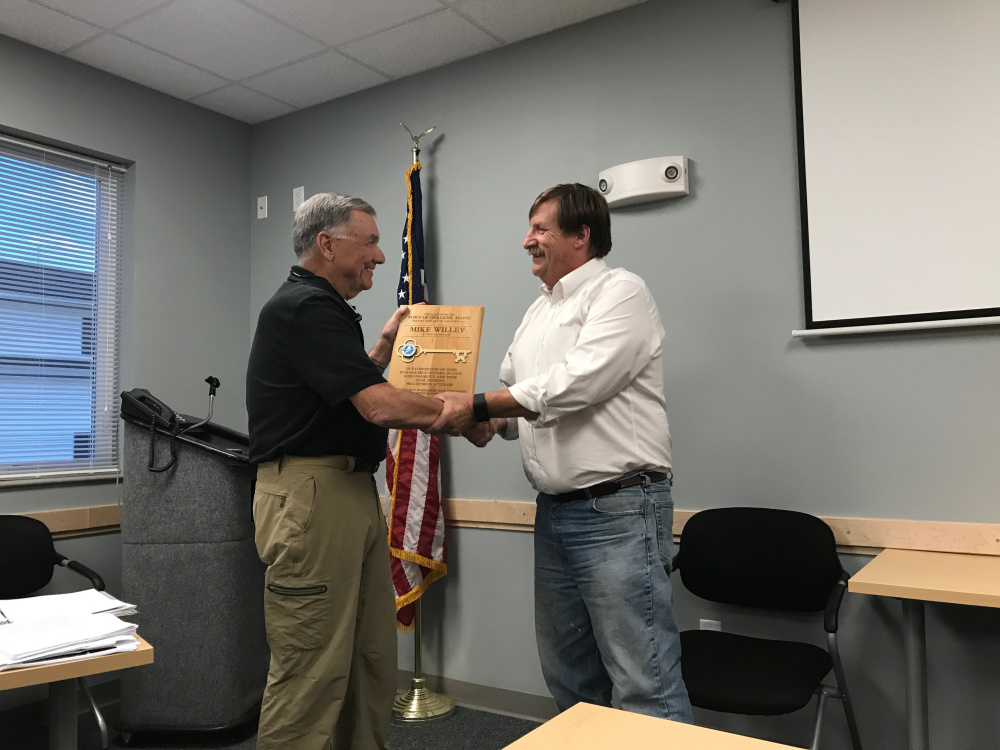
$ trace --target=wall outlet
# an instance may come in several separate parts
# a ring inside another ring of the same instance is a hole
[[[267,217],[267,196],[261,196],[257,198],[257,219],[263,219]]]
[[[304,185],[299,187],[293,188],[293,192],[292,205],[293,211],[296,211],[304,201]]]
[[[701,630],[718,631],[722,631],[721,625],[721,621],[716,620],[704,619],[699,619],[699,626]]]

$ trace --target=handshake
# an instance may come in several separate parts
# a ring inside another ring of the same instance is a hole
[[[472,396],[466,393],[454,392],[445,392],[436,395],[435,398],[443,402],[443,406],[434,423],[424,430],[430,434],[445,434],[455,436],[462,436],[478,447],[483,447],[488,444],[498,430],[502,428],[506,422],[506,418],[492,418],[487,421],[477,422],[474,417],[472,405]]]

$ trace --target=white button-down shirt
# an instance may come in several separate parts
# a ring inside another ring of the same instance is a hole
[[[527,311],[501,366],[500,379],[518,403],[539,415],[535,421],[508,419],[503,438],[519,438],[525,474],[536,490],[551,494],[587,487],[641,469],[665,471],[670,465],[670,438],[663,393],[662,356],[663,327],[654,301],[641,277],[622,269],[610,269],[602,259],[594,258],[560,279],[551,290],[543,284],[540,297]]]

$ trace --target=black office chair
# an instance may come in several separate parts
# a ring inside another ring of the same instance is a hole
[[[687,589],[703,599],[737,606],[791,612],[823,612],[827,649],[804,642],[763,639],[726,632],[699,630],[681,632],[683,674],[693,706],[717,711],[751,715],[781,715],[804,708],[815,694],[819,695],[811,750],[818,748],[826,699],[831,696],[842,701],[854,750],[862,750],[837,644],[838,614],[849,576],[841,567],[832,530],[822,520],[802,512],[762,508],[736,507],[700,511],[687,520],[673,564]],[[835,688],[822,683],[832,668],[836,681]]]
[[[51,533],[45,523],[29,517],[14,515],[0,515],[0,599],[15,599],[32,595],[50,582],[56,565],[68,568],[87,578],[95,589],[101,591],[105,589],[104,581],[98,574],[80,563],[69,559],[55,551]],[[107,725],[96,704],[90,691],[83,678],[79,678],[78,683],[86,698],[100,730],[102,748],[108,748],[108,732]]]

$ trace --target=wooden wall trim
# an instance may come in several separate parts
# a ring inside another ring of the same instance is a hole
[[[500,500],[488,500],[445,498],[443,502],[445,511],[446,525],[450,526],[525,531],[533,531],[535,511],[535,502]]]
[[[924,521],[843,517],[821,517],[832,528],[838,545],[842,551],[861,554],[871,554],[886,548],[996,555],[1000,555],[1000,524]],[[518,531],[532,531],[536,506],[533,502],[502,500],[446,498],[444,504],[447,526]],[[24,514],[44,521],[58,538],[112,532],[120,529],[120,506],[115,504],[79,508],[42,511]],[[679,509],[674,512],[674,536],[678,536],[687,521],[696,511]]]
[[[870,554],[886,548],[892,548],[993,555],[1000,555],[1000,524],[920,521],[896,519],[884,519],[823,516],[823,520],[832,528],[838,545],[843,551],[861,554]],[[446,522],[450,526],[531,531],[534,519],[534,502],[491,500],[445,499]],[[686,522],[696,511],[679,509],[674,512],[674,536],[679,536]]]
[[[46,524],[56,539],[120,531],[120,505],[114,504],[67,509],[62,509],[24,513],[24,515],[40,520]]]
[[[838,546],[845,551],[864,553],[888,548],[990,555],[1000,555],[1000,524],[921,521],[901,519],[887,519],[820,516],[832,529]],[[674,519],[674,533],[678,536],[685,522],[697,511],[677,510]]]

